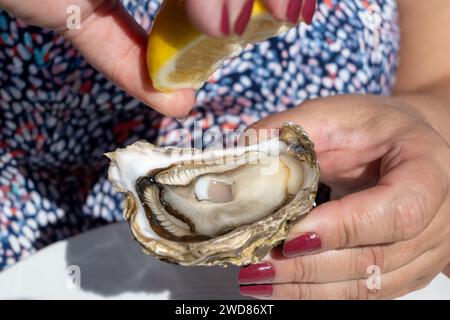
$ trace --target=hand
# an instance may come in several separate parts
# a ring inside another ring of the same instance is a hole
[[[188,113],[194,102],[194,90],[182,90],[169,94],[157,92],[152,86],[146,67],[146,32],[125,9],[119,0],[19,0],[0,0],[0,8],[30,24],[48,28],[59,32],[75,46],[91,65],[113,82],[130,94],[160,112],[171,116],[183,116]],[[81,10],[81,28],[77,30],[67,30],[67,21],[69,14],[65,12],[70,5],[78,5]]]
[[[185,7],[191,21],[197,29],[209,35],[220,37],[231,33],[242,34],[248,24],[254,0],[185,0]],[[316,0],[263,0],[270,13],[277,19],[283,21],[288,21],[294,24],[303,21],[308,24],[311,23],[316,7]]]
[[[30,24],[48,28],[59,32],[75,46],[91,65],[126,92],[162,113],[174,116],[186,116],[194,103],[195,94],[193,90],[180,90],[169,94],[156,91],[152,86],[146,67],[146,33],[136,21],[127,12],[119,0],[43,0],[39,1],[29,0],[0,0],[0,8]],[[249,21],[254,0],[185,0],[186,10],[191,21],[200,31],[213,36],[223,36],[233,32],[239,34],[243,33]],[[316,0],[264,0],[274,17],[296,23],[301,19],[310,24],[315,10]],[[77,30],[68,30],[67,25],[68,13],[65,12],[70,5],[78,5],[81,12],[81,28]]]
[[[306,217],[294,226],[289,237],[282,248],[276,248],[262,263],[241,269],[239,280],[241,284],[258,284],[241,287],[241,294],[276,299],[354,299],[395,298],[427,285],[439,273],[444,271],[450,260],[450,146],[423,118],[395,98],[364,96],[338,96],[311,101],[291,110],[271,116],[251,127],[258,128],[277,128],[285,121],[294,121],[303,126],[316,144],[322,181],[332,188],[336,199],[317,207]],[[376,266],[381,273],[379,286],[367,286],[368,266]]]

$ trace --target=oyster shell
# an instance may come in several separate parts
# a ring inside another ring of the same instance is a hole
[[[310,211],[313,206],[319,179],[319,171],[313,144],[301,127],[292,123],[284,123],[278,137],[252,145],[230,149],[213,149],[202,152],[194,149],[157,147],[147,142],[139,141],[129,147],[106,154],[111,160],[108,177],[117,191],[126,193],[124,215],[130,224],[133,235],[146,251],[162,260],[183,265],[245,265],[258,262],[275,246],[286,238],[292,223]]]

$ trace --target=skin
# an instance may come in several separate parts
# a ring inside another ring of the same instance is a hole
[[[124,8],[119,0],[20,0],[0,0],[0,8],[30,24],[51,29],[60,33],[73,44],[90,64],[109,79],[129,94],[163,114],[182,117],[188,114],[194,103],[195,95],[194,90],[180,90],[169,94],[156,91],[152,86],[145,64],[147,35],[145,31]],[[233,25],[246,1],[244,0],[185,0],[186,9],[193,25],[197,26],[199,30],[209,35],[222,36],[219,24],[222,13],[223,4],[227,1],[231,24]],[[65,10],[71,5],[78,5],[81,10],[81,30],[68,30],[66,24],[69,15]],[[266,3],[275,16],[281,19],[287,19],[284,12],[287,0],[266,0]]]
[[[191,21],[197,28],[199,30],[208,35],[219,37],[223,36],[220,26],[222,11],[225,4],[228,8],[231,28],[232,28],[247,0],[217,0],[213,1],[207,0],[185,0],[185,7]],[[279,20],[287,21],[288,0],[263,0],[266,6],[272,15],[274,17]],[[300,20],[302,15],[301,11],[297,19]]]
[[[322,246],[318,251],[291,258],[284,258],[280,247],[265,260],[275,268],[275,280],[265,282],[274,284],[271,299],[386,299],[395,298],[425,286],[440,272],[448,273],[450,269],[450,102],[450,62],[447,58],[450,53],[450,45],[444,41],[450,33],[450,2],[443,0],[424,1],[416,0],[401,0],[399,5],[402,36],[400,66],[396,88],[392,97],[362,96],[345,95],[308,101],[296,108],[269,117],[255,124],[254,128],[277,128],[286,120],[297,122],[303,126],[316,144],[323,182],[332,187],[334,200],[316,207],[312,213],[294,227],[287,241],[305,232],[315,232],[321,238]],[[367,269],[371,264],[381,267],[381,289],[368,289],[366,285]]]

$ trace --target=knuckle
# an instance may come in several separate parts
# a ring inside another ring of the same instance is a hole
[[[311,291],[308,285],[302,284],[295,284],[290,287],[292,287],[291,292],[291,297],[296,300],[310,300],[311,298]]]
[[[377,300],[382,299],[384,298],[382,294],[382,290],[380,289],[367,289],[367,286],[366,288],[367,296],[366,300]]]
[[[355,217],[351,214],[347,214],[345,218],[341,220],[341,226],[339,234],[339,247],[341,248],[345,248],[354,246],[357,241],[357,224],[355,220]]]
[[[283,285],[273,285],[272,288],[272,294],[269,298],[275,300],[286,299],[285,294],[285,290],[283,289]]]
[[[395,205],[394,214],[394,234],[392,237],[394,241],[411,239],[418,235],[426,226],[426,212],[424,199],[417,191],[410,189],[407,199],[403,198],[400,202]]]
[[[365,277],[367,276],[367,268],[370,266],[377,266],[380,270],[384,270],[384,252],[382,246],[371,246],[369,247],[363,248],[361,253],[358,257],[355,269],[355,274]]]
[[[119,59],[113,65],[110,71],[106,71],[106,75],[110,80],[121,83],[119,79],[124,67],[126,62],[130,56],[132,56],[138,49],[139,51],[139,47],[134,46],[130,46],[130,47],[126,49]]]
[[[347,288],[345,292],[346,294],[345,298],[348,300],[355,300],[358,298],[359,292],[357,285],[356,286],[354,285],[358,282],[356,281],[349,281],[348,284]]]
[[[293,259],[294,267],[294,271],[292,277],[292,282],[296,283],[297,282],[304,282],[308,280],[309,272],[306,270],[309,270],[305,267],[304,258],[302,257],[298,257]]]
[[[353,280],[355,281],[350,281],[348,282],[348,286],[346,294],[346,299],[351,300],[367,300],[369,297],[369,291],[367,287],[366,282],[365,280]]]

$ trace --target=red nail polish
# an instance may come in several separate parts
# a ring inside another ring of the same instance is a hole
[[[304,253],[308,253],[317,250],[321,247],[321,241],[318,235],[314,233],[305,233],[285,243],[283,247],[283,255],[287,258],[297,256]]]
[[[248,296],[264,297],[268,297],[272,296],[273,292],[273,288],[272,284],[262,284],[258,285],[252,285],[240,286],[239,290],[241,295]]]
[[[287,18],[291,23],[295,24],[298,22],[301,9],[302,5],[302,0],[290,0],[288,4],[287,11]]]
[[[311,24],[316,8],[316,0],[305,0],[303,11],[302,16],[303,14],[303,20],[304,20],[306,24]]]
[[[226,1],[223,5],[222,11],[221,24],[221,32],[225,35],[229,35],[230,33],[230,32],[229,13],[227,4]]]
[[[272,265],[268,263],[260,263],[258,264],[250,265],[241,269],[238,276],[238,281],[240,284],[244,284],[259,283],[268,282],[272,281],[275,277],[275,271]]]
[[[250,19],[253,7],[254,1],[255,0],[248,0],[245,4],[241,11],[241,12],[236,21],[235,25],[234,30],[237,34],[241,36],[244,32],[247,26]]]

